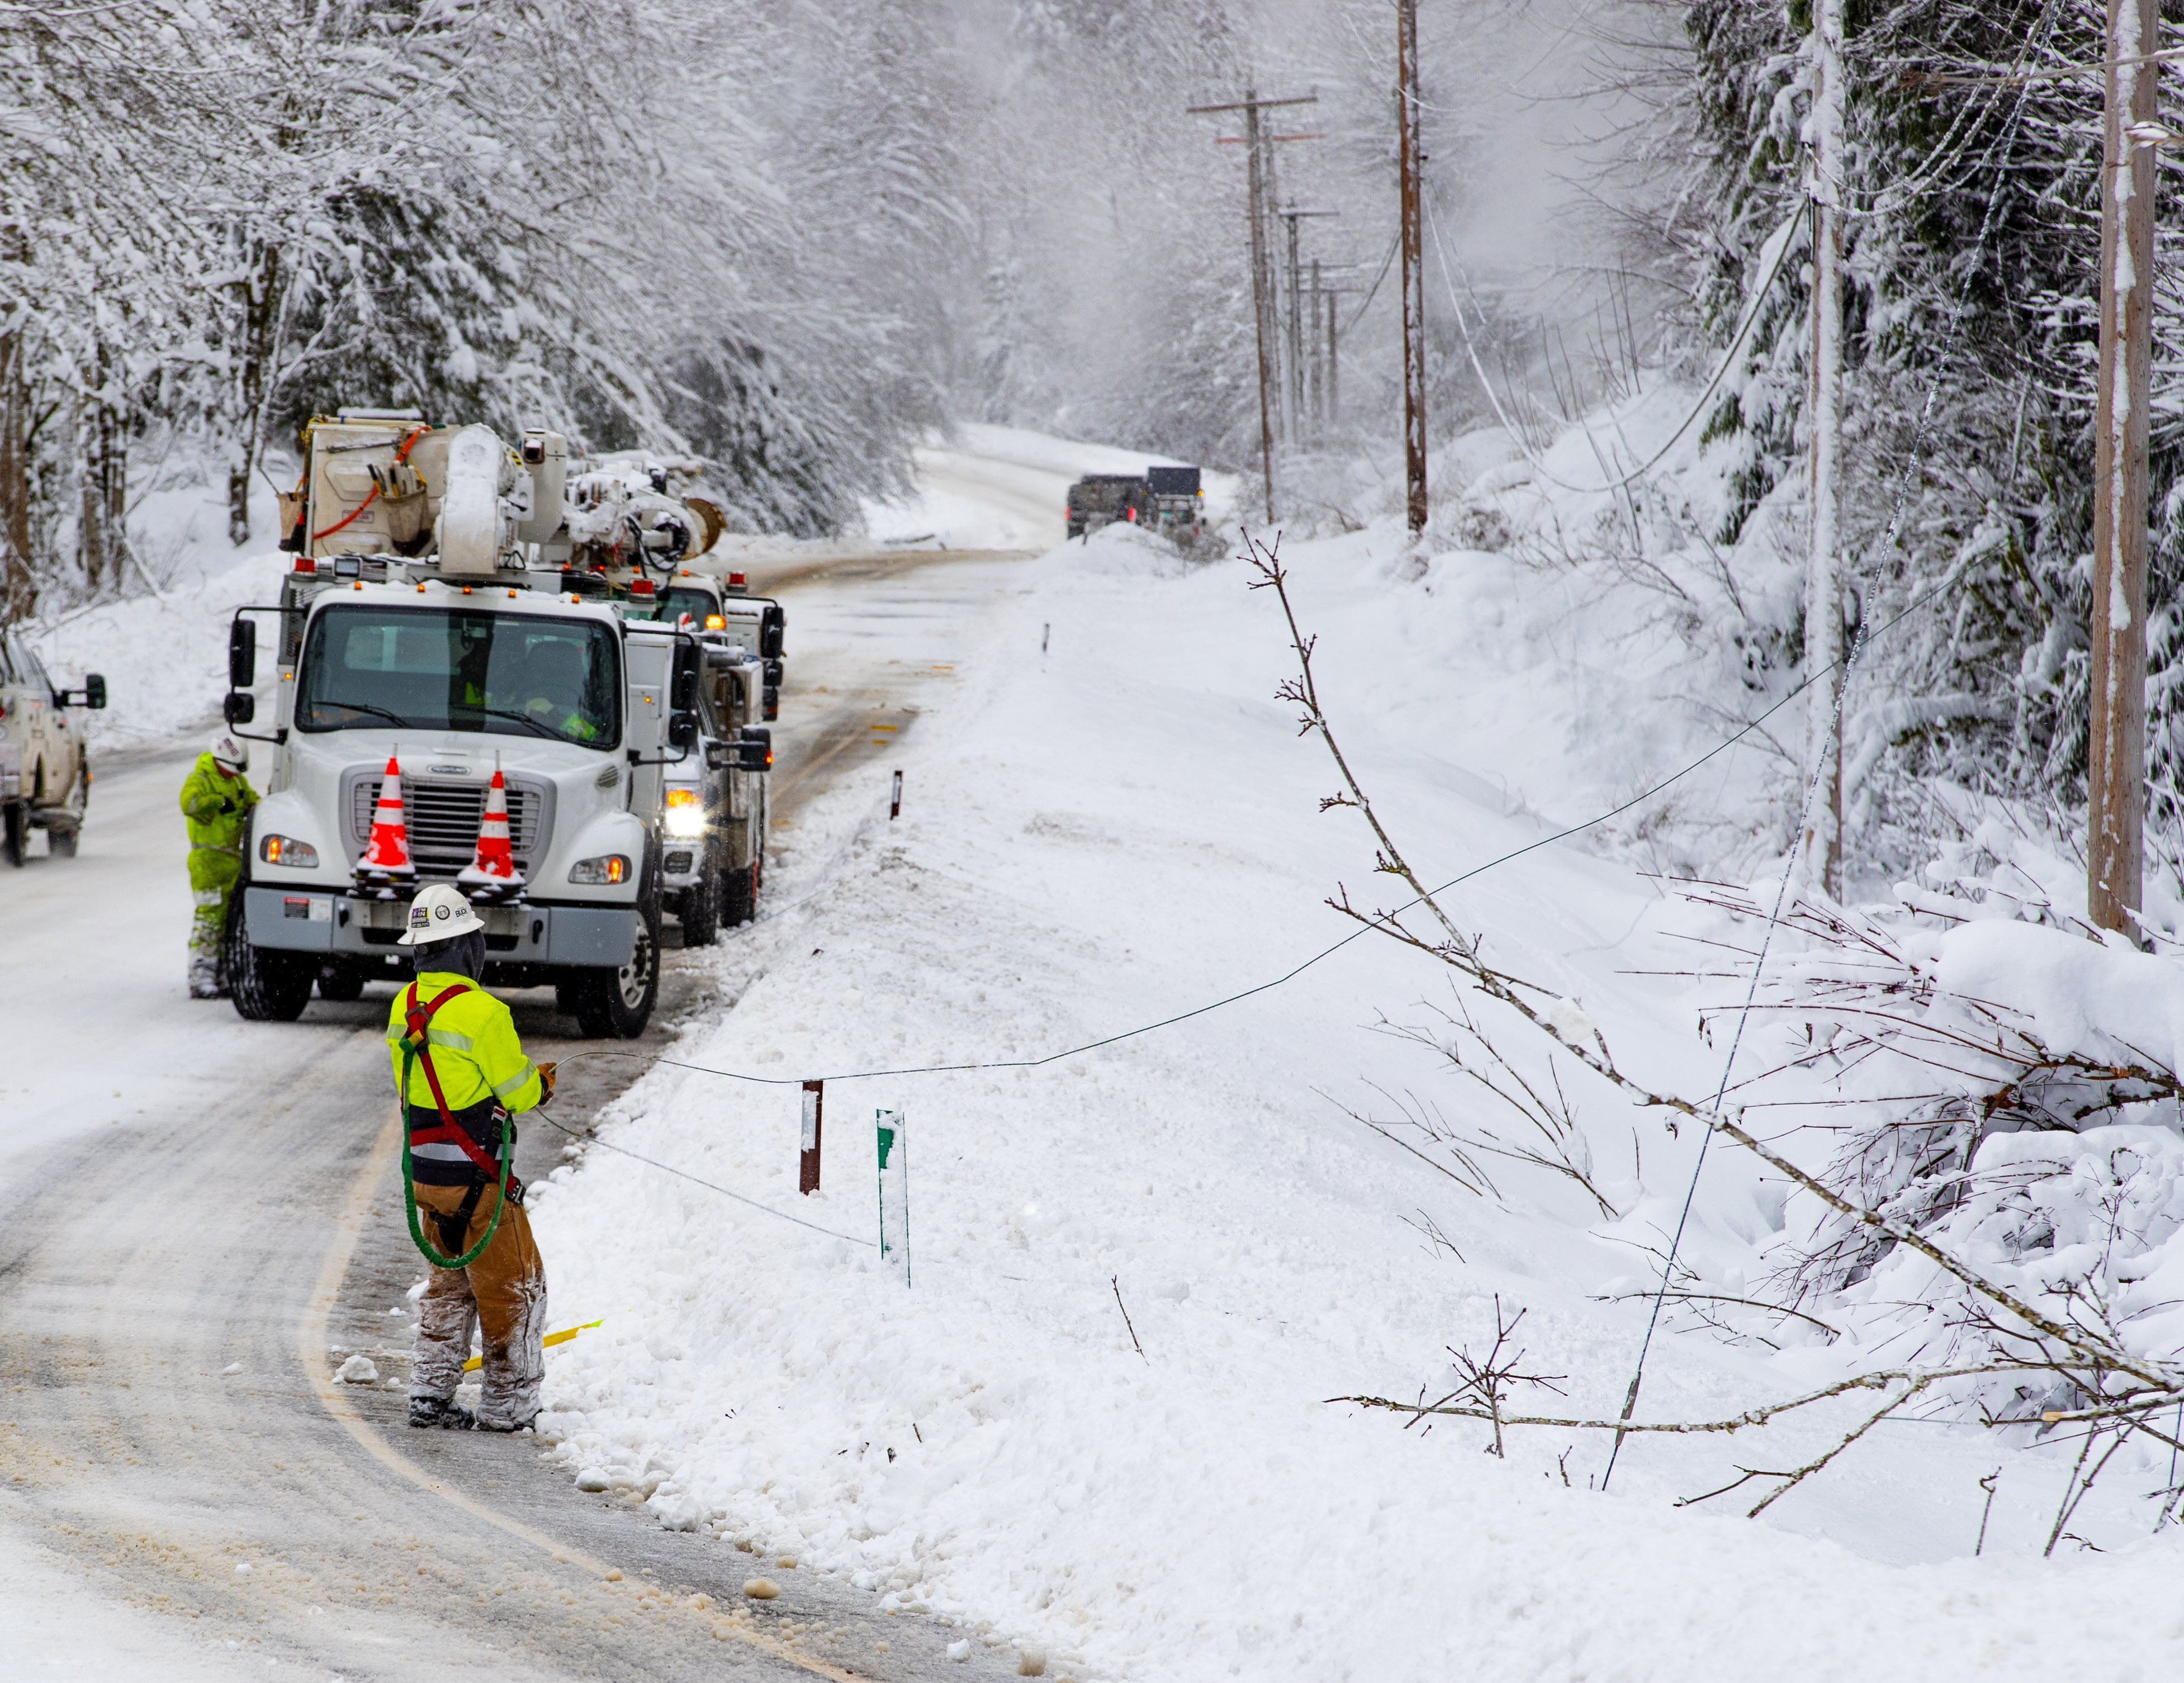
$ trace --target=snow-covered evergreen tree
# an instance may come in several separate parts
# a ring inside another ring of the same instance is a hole
[[[1941,776],[1983,791],[2082,801],[2086,731],[2092,406],[2098,295],[2101,7],[2051,0],[1919,0],[1848,8],[1847,369],[1841,531],[1855,605],[1874,629],[1922,605],[1872,646],[1852,685],[1845,728],[1850,824],[1867,868],[1904,865],[1930,818],[1918,793],[1920,779]],[[1703,312],[1722,332],[1763,286],[1761,322],[1709,432],[1734,449],[1729,542],[1770,492],[1802,472],[1808,426],[1809,219],[1779,270],[1760,261],[1768,236],[1805,206],[1812,22],[1808,7],[1771,0],[1695,0],[1687,11],[1692,71],[1689,105],[1711,215],[1692,231]],[[2184,441],[2176,373],[2184,334],[2174,311],[2157,312],[2149,753],[2154,806],[2148,832],[2175,833],[2184,748],[2178,691],[2184,678]],[[2160,290],[2173,299],[2175,163],[2161,164]]]

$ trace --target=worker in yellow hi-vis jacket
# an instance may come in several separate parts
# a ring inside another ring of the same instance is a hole
[[[524,1052],[507,1006],[478,985],[486,958],[484,925],[465,895],[452,885],[435,883],[415,895],[401,945],[413,947],[415,979],[395,996],[387,1035],[397,1085],[403,1084],[411,1178],[419,1227],[438,1248],[421,1302],[410,1394],[411,1426],[515,1431],[532,1427],[538,1410],[548,1304],[544,1268],[521,1206],[522,1184],[510,1174],[504,1207],[502,1201],[503,1152],[514,1151],[514,1116],[538,1106],[554,1090],[554,1065],[533,1065]],[[454,1402],[474,1328],[482,1332],[483,1393],[476,1417]]]
[[[243,846],[251,811],[260,798],[245,777],[248,752],[232,736],[222,732],[198,758],[180,793],[180,805],[186,818],[189,844],[188,868],[195,908],[189,951],[188,984],[191,998],[211,1000],[226,992],[220,961],[231,898],[244,872]]]

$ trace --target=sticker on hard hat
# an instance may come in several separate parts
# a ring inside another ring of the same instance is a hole
[[[429,928],[432,917],[432,910],[421,905],[414,905],[410,908],[409,919],[410,928],[414,931]],[[447,916],[446,907],[438,908],[441,916]]]

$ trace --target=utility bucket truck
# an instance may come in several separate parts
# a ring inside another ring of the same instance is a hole
[[[369,979],[406,980],[408,950],[398,946],[410,897],[426,881],[458,881],[487,924],[489,984],[552,987],[588,1035],[635,1037],[649,1020],[658,989],[664,775],[692,757],[705,650],[698,638],[671,626],[623,619],[593,570],[571,566],[565,440],[532,432],[515,450],[484,426],[435,428],[400,412],[346,410],[306,430],[304,481],[286,510],[294,561],[277,604],[239,610],[231,633],[230,727],[273,744],[269,793],[255,810],[227,958],[232,999],[244,1017],[292,1021],[316,985],[326,998],[355,999]],[[271,730],[253,733],[259,626],[278,630]]]

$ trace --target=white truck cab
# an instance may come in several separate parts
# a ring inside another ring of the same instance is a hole
[[[244,1017],[292,1020],[312,992],[354,1000],[369,979],[407,979],[409,950],[396,945],[416,887],[461,876],[472,864],[494,772],[504,782],[515,873],[511,883],[463,883],[486,922],[489,983],[552,987],[590,1035],[640,1034],[657,998],[664,774],[697,754],[695,704],[703,652],[696,638],[665,626],[627,622],[582,579],[533,560],[560,526],[561,441],[532,433],[519,455],[483,427],[429,430],[410,417],[345,414],[309,433],[309,496],[290,538],[298,554],[278,603],[241,611],[231,644],[229,722],[237,731],[254,722],[255,625],[277,616],[279,643],[267,794],[253,816],[245,887],[228,949],[231,993]],[[366,865],[372,825],[390,761],[398,767],[409,869],[389,872]],[[397,520],[377,505],[410,502]]]

